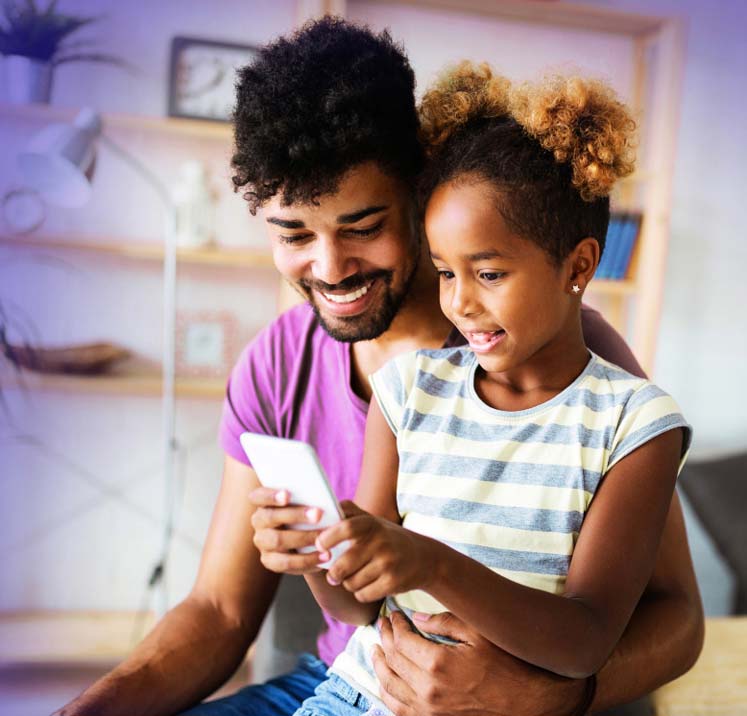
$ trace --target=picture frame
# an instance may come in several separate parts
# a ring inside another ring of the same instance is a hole
[[[176,374],[180,377],[213,378],[226,378],[230,371],[236,354],[237,326],[236,317],[229,311],[178,311],[176,316],[175,357]]]
[[[256,55],[258,49],[254,46],[195,37],[175,36],[171,42],[168,99],[168,115],[174,117],[225,122],[230,121],[235,101],[235,80],[237,68],[249,63]]]

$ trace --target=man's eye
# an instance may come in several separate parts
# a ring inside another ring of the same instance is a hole
[[[384,222],[382,220],[372,226],[358,229],[348,229],[347,232],[349,234],[360,237],[366,237],[371,236],[379,232],[382,227]]]
[[[306,234],[297,234],[293,235],[278,235],[279,240],[284,244],[293,245],[297,245],[302,243],[310,239],[312,235]]]

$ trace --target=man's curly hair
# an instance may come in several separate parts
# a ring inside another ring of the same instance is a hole
[[[261,49],[255,61],[239,70],[234,115],[235,153],[232,159],[234,188],[243,192],[252,213],[279,192],[284,205],[314,202],[318,197],[335,191],[342,176],[353,166],[369,160],[376,160],[384,171],[412,185],[422,164],[422,151],[418,138],[418,120],[414,97],[415,77],[403,50],[386,31],[379,34],[336,18],[327,17],[308,23],[290,37],[282,37]]]

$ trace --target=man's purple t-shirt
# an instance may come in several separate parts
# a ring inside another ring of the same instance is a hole
[[[284,313],[258,334],[244,349],[231,374],[228,389],[231,401],[225,400],[220,429],[220,443],[225,452],[243,464],[250,464],[240,445],[239,436],[245,431],[306,441],[315,448],[338,499],[353,499],[361,466],[368,403],[354,392],[351,386],[351,344],[335,341],[325,332],[308,304],[301,304]],[[622,339],[597,311],[583,306],[582,321],[586,343],[593,352],[637,375],[643,375],[641,368]],[[319,657],[330,665],[347,644],[354,628],[324,614],[327,629],[318,638]],[[454,332],[448,342],[463,343]]]

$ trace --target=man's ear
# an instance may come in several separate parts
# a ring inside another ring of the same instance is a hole
[[[599,244],[595,238],[588,237],[579,242],[568,257],[565,263],[567,270],[567,291],[576,296],[581,297],[588,284],[591,280],[599,263],[601,253]]]

